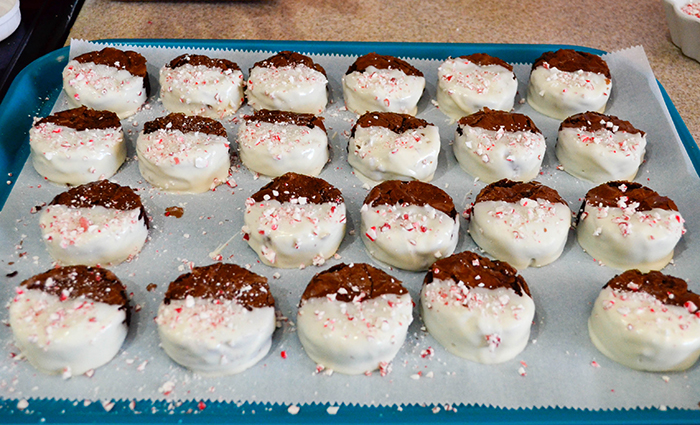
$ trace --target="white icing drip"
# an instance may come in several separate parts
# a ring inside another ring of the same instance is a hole
[[[586,203],[582,217],[577,226],[577,238],[580,245],[590,256],[608,266],[623,270],[637,268],[644,272],[652,270],[660,270],[670,262],[676,245],[685,231],[683,219],[679,212],[657,208],[647,211],[636,211],[636,204],[624,205],[618,208],[596,207]]]
[[[409,205],[405,206],[397,205],[393,206],[387,205],[370,206],[366,204],[361,208],[361,237],[369,254],[374,258],[391,266],[407,270],[416,271],[425,270],[437,259],[451,255],[454,251],[458,242],[459,230],[459,221],[442,212],[428,205],[424,206]]]
[[[229,152],[229,142],[225,137],[201,132],[191,132],[183,134],[180,130],[165,130],[161,129],[148,134],[140,133],[136,143],[136,150],[139,161],[139,169],[142,176],[151,184],[167,191],[191,193],[202,193],[214,188],[228,179],[230,165]]]
[[[613,83],[603,75],[586,71],[565,72],[555,68],[551,68],[547,65],[538,67],[531,72],[527,97],[528,103],[537,111],[545,115],[562,120],[577,113],[592,111],[603,113],[610,95]]]
[[[244,237],[263,263],[270,266],[282,268],[297,268],[301,266],[319,265],[335,254],[344,236],[346,223],[346,208],[344,203],[333,203],[313,204],[294,199],[290,202],[281,203],[275,200],[255,202],[250,197],[246,202],[243,231]]]
[[[565,171],[576,177],[598,184],[614,180],[633,180],[644,158],[646,143],[646,136],[639,133],[615,132],[605,129],[600,129],[594,132],[569,127],[559,130],[556,148],[556,154]]]
[[[469,360],[486,364],[501,363],[512,359],[525,349],[530,333],[531,324],[535,314],[535,303],[526,293],[519,297],[512,288],[469,288],[462,282],[447,281],[436,279],[423,287],[421,293],[421,312],[423,320],[430,334],[451,353]]]
[[[120,128],[78,130],[52,123],[43,123],[32,127],[29,132],[32,163],[38,173],[49,180],[61,184],[77,185],[108,178],[114,175],[126,158],[126,146],[122,129]]]
[[[621,291],[604,288],[595,302],[588,323],[589,335],[595,346],[605,355],[615,361],[633,369],[649,371],[677,371],[684,370],[692,366],[700,356],[700,316],[689,312],[687,308],[681,306],[665,305],[652,296],[644,292]]]
[[[417,105],[425,88],[425,77],[406,75],[403,71],[394,69],[378,69],[370,65],[364,72],[355,71],[342,77],[343,93],[347,109],[359,115],[371,111],[405,113],[416,116],[417,111]]]
[[[306,353],[312,360],[328,369],[345,374],[359,374],[378,369],[380,363],[388,363],[392,361],[405,341],[408,328],[412,321],[412,301],[410,295],[386,294],[376,298],[351,302],[343,302],[326,298],[313,298],[303,301],[299,309],[297,319],[297,333]]]
[[[127,334],[126,313],[120,306],[89,300],[82,297],[75,299],[71,298],[61,301],[59,296],[49,294],[40,290],[17,287],[17,294],[12,301],[9,308],[10,324],[17,345],[29,362],[41,372],[51,374],[78,375],[106,364],[117,354]]]
[[[255,110],[265,109],[289,111],[299,113],[321,114],[325,110],[327,102],[327,78],[320,72],[303,65],[276,67],[255,67],[251,69],[246,90],[246,95],[249,105]]]
[[[135,114],[147,98],[143,78],[136,76],[125,70],[91,62],[80,63],[72,59],[62,71],[63,81],[63,88],[67,96],[68,103],[73,107],[78,107],[82,105],[98,110],[107,110],[115,112],[122,119]]]
[[[213,68],[202,65],[187,64],[174,68],[164,67],[160,69],[160,96],[164,106],[169,111],[220,119],[233,114],[239,109],[244,100],[243,88],[244,84],[243,74],[240,70]]]
[[[456,133],[453,145],[453,151],[462,169],[486,183],[490,183],[506,178],[516,181],[526,182],[535,179],[539,173],[546,149],[546,143],[543,134],[524,131],[511,132],[505,131],[502,126],[498,131],[460,125],[463,134]]]
[[[463,58],[447,59],[438,69],[438,81],[437,100],[440,110],[452,119],[457,120],[462,117],[476,112],[485,107],[496,110],[510,111],[513,109],[518,83],[513,72],[500,65],[493,65],[481,66]]]
[[[234,301],[222,299],[207,299],[188,297],[188,300],[171,300],[169,304],[162,303],[159,308],[156,322],[161,343],[164,350],[174,361],[200,374],[207,376],[215,376],[239,373],[255,364],[267,354],[270,348],[272,335],[275,329],[275,312],[273,307],[265,307],[248,310]]]
[[[43,239],[50,255],[60,263],[66,265],[114,265],[130,259],[139,253],[145,243],[148,233],[144,219],[140,217],[141,209],[126,210],[110,209],[100,206],[89,208],[74,208],[59,204],[48,206],[42,210],[39,223]]]
[[[239,152],[242,162],[250,169],[255,172],[272,177],[277,177],[289,171],[312,176],[318,176],[329,159],[328,138],[326,132],[317,127],[311,128],[304,126],[282,123],[271,123],[256,121],[246,121],[239,126],[238,137]]]
[[[571,223],[571,212],[567,205],[560,203],[553,203],[540,199],[535,200],[524,198],[517,203],[512,203],[501,201],[486,201],[476,203],[470,220],[469,233],[479,247],[497,259],[506,262],[520,270],[529,266],[540,267],[555,261],[563,252]]]
[[[375,185],[383,181],[396,179],[403,180],[418,180],[426,182],[432,180],[438,164],[438,157],[440,149],[440,139],[438,128],[432,124],[427,127],[409,130],[400,135],[384,127],[356,127],[354,138],[350,138],[348,143],[349,149],[348,161],[359,179],[371,185]]]

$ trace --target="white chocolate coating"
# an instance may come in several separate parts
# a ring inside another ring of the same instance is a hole
[[[609,358],[632,369],[657,372],[666,371],[682,371],[692,366],[700,356],[700,317],[681,306],[665,305],[651,295],[641,291],[620,291],[604,287],[595,302],[588,323],[589,335],[596,348]]]
[[[170,304],[161,303],[156,319],[161,345],[165,352],[177,363],[205,376],[218,376],[238,373],[253,366],[267,354],[271,346],[271,340],[275,327],[275,316],[274,307],[255,308],[248,310],[234,301],[222,299],[206,299],[189,297],[184,300],[171,300]]]
[[[519,270],[530,266],[539,267],[552,263],[561,255],[565,246],[571,224],[571,212],[567,205],[560,203],[554,203],[544,200],[523,198],[517,204],[501,201],[487,201],[475,203],[468,232],[479,247],[498,260],[505,261]]]
[[[233,114],[239,109],[244,99],[244,77],[240,70],[213,68],[202,65],[185,64],[175,68],[164,67],[160,69],[159,81],[161,86],[160,95],[163,104],[168,111],[220,119]]]
[[[18,286],[16,295],[10,304],[9,318],[16,345],[31,364],[41,372],[49,374],[79,375],[103,365],[110,361],[118,352],[127,335],[126,312],[117,305],[112,305],[83,298],[61,300],[59,296],[53,295],[37,289],[28,289]]]
[[[61,184],[78,185],[109,178],[115,174],[126,158],[126,146],[122,129],[120,128],[78,130],[52,123],[41,123],[31,128],[29,132],[32,164],[38,173],[49,180]]]
[[[445,281],[437,279],[421,288],[421,312],[423,320],[431,336],[437,340],[450,353],[478,363],[489,364],[501,363],[512,359],[525,349],[529,338],[532,321],[535,313],[535,303],[526,293],[520,296],[511,288],[469,288],[463,282]]]
[[[621,202],[621,207],[594,207],[587,202],[577,228],[577,238],[580,245],[591,257],[607,266],[623,270],[636,268],[643,272],[654,270],[660,270],[670,262],[676,245],[685,231],[682,217],[679,212],[657,208],[649,211],[636,211],[635,203],[628,206]]]
[[[514,73],[501,65],[492,65],[482,66],[463,58],[451,58],[442,63],[438,69],[438,79],[437,100],[440,110],[453,120],[457,120],[464,116],[472,114],[486,107],[495,110],[511,111],[514,106],[518,83]]]
[[[336,252],[344,237],[346,224],[346,208],[344,203],[327,203],[319,204],[307,203],[305,198],[300,198],[284,203],[274,200],[256,202],[249,197],[246,201],[246,208],[242,232],[249,245],[258,255],[261,261],[266,265],[281,268],[297,268],[312,265],[321,265]]]
[[[121,69],[91,62],[80,63],[72,59],[62,71],[63,83],[63,88],[67,96],[68,103],[72,107],[86,106],[96,110],[106,110],[114,112],[122,119],[135,114],[146,100],[147,96],[143,78],[132,74],[126,70]]]
[[[416,116],[417,111],[417,105],[425,88],[425,77],[406,75],[403,71],[394,69],[378,69],[370,65],[364,72],[355,71],[342,77],[343,94],[347,109],[359,115],[372,111],[403,113]]]
[[[380,205],[372,206],[364,204],[361,209],[361,221],[360,230],[362,240],[370,256],[381,262],[401,269],[413,271],[425,270],[438,259],[451,255],[454,251],[458,242],[459,230],[459,220],[452,218],[448,215],[428,205],[423,206],[411,205],[406,206],[396,205]]]
[[[567,72],[547,66],[539,66],[531,72],[528,88],[527,101],[532,108],[545,115],[561,120],[578,113],[592,111],[604,113],[612,88],[612,82],[605,75],[585,71]]]
[[[186,193],[202,193],[214,188],[228,179],[230,166],[229,149],[229,142],[225,137],[201,132],[193,132],[183,133],[179,130],[161,130],[146,134],[141,133],[137,139],[136,146],[140,173],[149,183],[166,191]]]
[[[349,149],[348,160],[356,175],[362,182],[373,186],[383,181],[390,180],[419,180],[427,183],[432,180],[438,164],[438,157],[441,145],[438,128],[432,124],[423,128],[407,130],[400,135],[387,128],[379,126],[365,127],[357,126],[355,130],[355,136],[350,138],[348,142]]]
[[[646,136],[639,133],[615,132],[605,129],[601,129],[594,132],[569,127],[559,130],[556,148],[556,154],[565,171],[574,176],[598,184],[615,180],[633,180],[644,158],[646,143]]]
[[[391,362],[405,341],[408,328],[412,321],[412,301],[410,295],[385,294],[380,297],[352,302],[337,301],[333,297],[323,298],[311,298],[302,302],[297,315],[297,333],[307,355],[318,364],[339,373],[353,375],[375,370],[383,363]]]
[[[289,123],[271,123],[259,121],[245,121],[239,126],[238,137],[239,154],[242,162],[252,171],[271,177],[278,177],[288,172],[292,172],[312,176],[318,176],[329,159],[328,137],[325,131],[317,127],[312,128]]]
[[[461,126],[463,134],[456,133],[453,145],[453,151],[462,169],[471,175],[487,183],[491,183],[506,178],[515,181],[527,182],[536,178],[540,170],[546,149],[545,139],[542,134],[524,131],[510,132],[501,129],[497,131],[484,129],[479,127]]]
[[[144,218],[139,218],[141,209],[126,210],[110,209],[100,206],[89,208],[75,208],[64,205],[50,205],[43,209],[40,216],[39,224],[44,242],[50,255],[62,265],[114,265],[133,258],[140,252],[148,236],[148,231]]]
[[[263,109],[289,111],[299,113],[311,113],[316,115],[320,114],[325,110],[327,103],[327,88],[328,80],[321,72],[303,65],[274,68],[258,67],[251,68],[245,95],[249,105],[255,110]]]

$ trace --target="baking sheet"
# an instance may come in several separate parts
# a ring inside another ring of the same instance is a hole
[[[513,361],[495,366],[476,365],[448,354],[421,329],[417,309],[407,342],[395,360],[392,373],[385,377],[314,374],[315,366],[304,354],[294,332],[293,322],[300,294],[313,273],[338,262],[370,262],[357,235],[348,234],[339,252],[341,259],[329,261],[324,267],[293,271],[277,270],[261,265],[239,235],[244,199],[269,180],[256,178],[242,166],[233,172],[238,188],[224,187],[203,195],[164,195],[142,182],[133,160],[112,180],[144,189],[141,194],[155,224],[151,239],[136,262],[111,267],[133,292],[133,303],[141,305],[124,349],[110,364],[97,370],[93,378],[77,377],[67,381],[38,374],[27,363],[7,357],[0,361],[0,398],[50,397],[74,399],[202,399],[300,404],[317,401],[386,405],[408,403],[473,403],[504,407],[560,406],[597,409],[656,406],[695,408],[700,400],[697,365],[684,373],[656,374],[627,370],[599,354],[588,340],[586,325],[589,308],[600,287],[617,272],[595,264],[570,237],[564,255],[554,265],[522,272],[531,287],[538,311],[529,347]],[[167,284],[191,265],[209,264],[209,254],[232,236],[234,240],[220,252],[227,261],[250,265],[252,270],[269,278],[282,315],[288,318],[276,334],[270,354],[257,366],[238,376],[216,379],[200,378],[173,364],[157,345],[157,335],[152,321]],[[675,199],[690,229],[678,247],[675,264],[664,271],[688,279],[698,274],[692,260],[699,253],[693,230],[699,208],[692,194],[699,188],[698,180],[671,123],[641,47],[607,55],[615,86],[608,113],[627,119],[648,133],[649,150],[637,180]],[[29,165],[22,173],[0,217],[0,235],[11,242],[0,250],[0,265],[5,273],[18,270],[17,277],[5,279],[0,298],[10,300],[12,288],[25,278],[51,267],[52,261],[41,244],[36,216],[28,213],[35,204],[48,201],[63,188],[43,182]],[[359,208],[367,190],[350,173],[343,154],[354,115],[342,109],[341,76],[355,57],[313,56],[328,70],[334,102],[325,114],[334,157],[321,176],[344,191],[350,214],[349,231],[359,226]],[[428,87],[419,107],[419,116],[439,125],[443,146],[434,183],[452,195],[459,208],[465,208],[484,185],[460,171],[449,147],[455,128],[433,105],[438,61],[414,60],[410,61],[427,75]],[[534,112],[527,104],[516,104],[516,110],[532,117],[547,138],[549,147],[540,181],[557,189],[575,211],[590,186],[557,169],[553,149],[558,122]],[[150,109],[124,122],[128,140],[133,143],[144,121],[165,113],[152,95]],[[152,83],[159,67],[181,51],[146,48]],[[232,52],[217,54],[235,60],[244,70],[273,52]],[[423,274],[395,271],[389,272],[403,280],[416,301]],[[519,93],[525,94],[529,65],[515,66],[520,84]],[[163,216],[165,207],[183,205],[186,215],[180,219]],[[8,327],[0,331],[7,352],[16,353]],[[477,248],[463,229],[458,250]],[[75,43],[70,56],[100,47]],[[157,283],[158,289],[152,293],[145,290],[147,283]],[[421,355],[429,346],[435,350],[433,357]],[[236,123],[224,122],[234,136]],[[59,98],[57,109],[67,108]],[[680,174],[684,185],[675,184]],[[697,281],[689,284],[697,292]]]

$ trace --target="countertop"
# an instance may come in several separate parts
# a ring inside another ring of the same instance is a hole
[[[86,0],[68,37],[92,40],[111,38],[269,39],[274,40],[371,41],[468,43],[524,43],[581,45],[608,51],[613,51],[636,45],[643,45],[656,76],[665,88],[696,141],[700,141],[700,64],[684,55],[671,41],[661,0],[641,0],[622,2],[587,0],[493,0],[486,2],[479,0],[444,0],[438,1],[398,0],[264,0],[205,2],[185,2]]]

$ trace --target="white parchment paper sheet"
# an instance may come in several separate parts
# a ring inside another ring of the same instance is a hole
[[[295,332],[296,305],[312,274],[339,262],[371,262],[354,230],[359,227],[359,210],[367,191],[352,174],[346,160],[347,137],[356,117],[344,109],[340,79],[355,57],[312,55],[329,73],[332,102],[324,115],[331,143],[332,161],[320,175],[343,191],[349,211],[348,233],[339,251],[340,259],[329,260],[322,268],[311,267],[304,270],[279,270],[262,265],[240,236],[244,200],[270,180],[256,177],[238,162],[232,171],[238,187],[220,186],[216,191],[198,195],[163,194],[141,179],[136,162],[131,158],[112,180],[138,189],[153,221],[150,239],[136,261],[111,268],[132,291],[132,303],[140,308],[133,315],[131,330],[121,352],[107,365],[95,371],[94,377],[79,376],[66,380],[36,372],[27,362],[11,357],[17,353],[9,327],[0,327],[0,398],[131,399],[202,399],[282,403],[337,402],[382,405],[413,403],[460,403],[512,407],[557,406],[598,409],[658,406],[697,408],[700,401],[700,372],[697,365],[682,373],[645,373],[624,368],[601,355],[589,341],[586,323],[591,305],[604,283],[619,272],[599,265],[579,248],[572,230],[563,256],[551,266],[521,272],[531,287],[537,310],[529,346],[515,359],[500,365],[480,365],[450,355],[423,330],[417,307],[407,341],[393,363],[393,370],[387,377],[316,374],[314,363],[305,355]],[[225,260],[243,265],[269,278],[282,320],[268,357],[242,374],[220,378],[202,378],[173,363],[160,348],[154,318],[168,283],[192,266],[212,263],[209,254],[231,238],[231,242],[220,250]],[[664,272],[690,280],[691,289],[700,292],[700,241],[698,237],[700,181],[690,163],[673,126],[641,46],[605,55],[615,82],[607,113],[626,119],[648,133],[648,152],[637,180],[676,201],[689,229],[677,248],[674,262]],[[10,301],[19,282],[54,265],[41,240],[37,214],[30,214],[31,209],[66,189],[43,181],[29,164],[22,172],[0,216],[0,300]],[[435,106],[438,60],[410,60],[426,74],[427,88],[419,106],[418,116],[439,125],[443,145],[434,184],[448,191],[462,211],[485,185],[460,170],[450,147],[455,128]],[[548,146],[540,181],[558,190],[575,212],[592,184],[580,181],[558,169],[554,149],[559,122],[533,111],[526,103],[516,103],[515,111],[531,116],[547,138]],[[177,55],[198,50],[130,47],[146,55],[153,91],[143,112],[123,122],[133,158],[133,145],[144,122],[166,113],[158,99],[157,69]],[[253,63],[275,52],[202,51],[237,62],[246,73]],[[387,270],[405,283],[416,303],[424,274]],[[519,100],[526,92],[529,64],[514,66],[519,82]],[[101,44],[73,41],[70,57],[101,48]],[[458,251],[476,249],[463,219]],[[164,217],[164,209],[176,205],[184,208],[183,218]],[[225,120],[231,142],[235,141],[237,119]],[[68,109],[64,97],[59,98],[55,110]],[[158,286],[153,292],[145,289],[151,282]],[[237,116],[252,112],[246,105]],[[6,322],[7,308],[0,315]],[[434,355],[424,354],[432,346]]]

